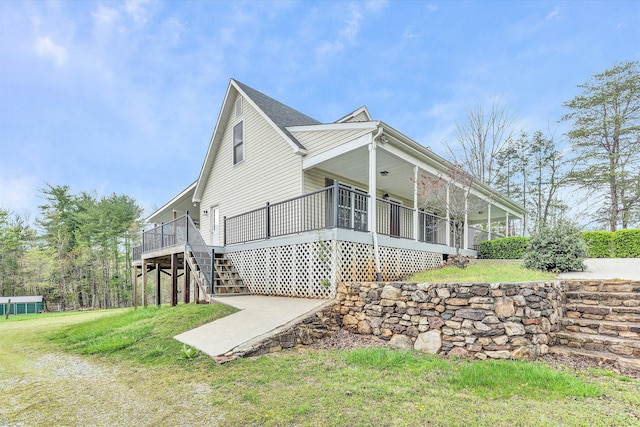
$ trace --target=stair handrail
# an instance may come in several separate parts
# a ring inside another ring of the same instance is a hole
[[[206,285],[211,294],[214,292],[213,285],[213,261],[214,253],[213,248],[208,246],[189,214],[185,214],[186,232],[186,244],[187,250],[191,252],[197,263],[205,279]]]

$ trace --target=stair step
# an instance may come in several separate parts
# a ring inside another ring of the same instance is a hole
[[[564,331],[592,334],[597,334],[615,336],[619,336],[625,338],[640,338],[640,323],[629,323],[601,320],[597,320],[578,318],[564,318],[560,320]]]
[[[557,344],[586,350],[612,353],[620,356],[634,358],[640,358],[640,340],[627,338],[608,336],[607,335],[582,333],[565,331],[556,332],[555,336]]]
[[[629,292],[640,293],[640,282],[620,281],[605,281],[603,280],[596,283],[590,282],[585,283],[581,281],[571,281],[567,282],[567,289],[569,292],[573,291],[596,292]]]
[[[595,320],[603,320],[621,322],[627,322],[640,323],[640,307],[608,306],[591,305],[587,304],[572,303],[568,303],[565,305],[566,313],[566,317],[571,318],[583,318]]]
[[[574,303],[592,305],[620,306],[633,307],[640,307],[640,293],[626,292],[578,291],[570,291],[566,293],[567,303]]]
[[[571,355],[589,358],[590,359],[595,360],[600,363],[611,363],[618,362],[622,366],[628,368],[640,370],[640,359],[624,357],[609,353],[590,350],[572,348],[565,346],[557,345],[549,347],[549,353],[566,356]]]

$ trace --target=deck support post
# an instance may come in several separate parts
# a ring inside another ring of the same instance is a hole
[[[183,265],[184,271],[184,287],[183,302],[187,305],[190,301],[190,287],[191,273],[187,258],[188,255],[186,251],[184,254],[184,261]]]
[[[161,305],[161,271],[160,264],[156,262],[155,267],[155,275],[156,283],[155,290],[156,304],[159,308]]]
[[[134,310],[137,309],[137,295],[138,279],[138,275],[137,273],[138,267],[134,266],[132,270],[133,270],[133,282],[132,299]]]
[[[174,252],[171,256],[171,299],[170,297],[171,302],[171,306],[176,306],[178,301],[177,302],[178,284],[178,254]]]
[[[142,260],[142,303],[144,308],[148,307],[147,306],[147,291],[146,282],[147,264],[145,260]]]

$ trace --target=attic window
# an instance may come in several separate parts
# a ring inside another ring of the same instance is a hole
[[[235,105],[235,116],[238,117],[242,114],[243,107],[242,98],[240,97],[236,100]]]
[[[244,134],[243,123],[242,121],[234,126],[233,131],[233,163],[234,165],[244,160]]]

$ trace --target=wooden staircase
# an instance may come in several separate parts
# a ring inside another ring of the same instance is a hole
[[[561,322],[560,330],[556,334],[556,344],[550,348],[550,352],[558,354],[566,354],[592,358],[604,362],[617,362],[622,366],[640,369],[640,282],[624,281],[568,281],[567,285],[565,311],[565,315]]]
[[[223,253],[214,253],[214,294],[217,296],[247,295],[251,294],[248,289],[244,284],[237,271],[233,266],[229,258]]]
[[[200,290],[199,294],[205,296],[205,300],[207,303],[211,303],[211,296],[209,292],[209,286],[207,285],[207,281],[201,267],[198,262],[192,251],[188,251],[186,254],[187,262],[191,271],[191,280],[192,286],[198,286],[199,290]]]

